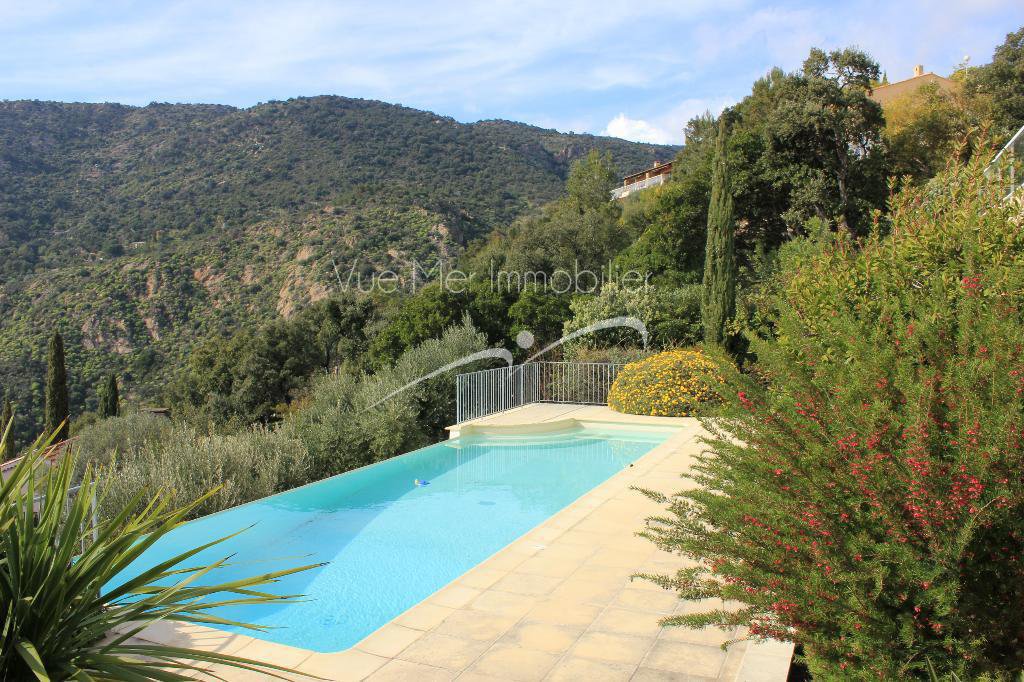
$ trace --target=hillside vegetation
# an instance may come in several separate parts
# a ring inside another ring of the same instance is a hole
[[[415,263],[426,268],[456,256],[467,242],[560,195],[571,162],[594,149],[609,152],[620,173],[673,156],[677,149],[585,135],[565,134],[501,120],[466,125],[434,114],[385,103],[336,97],[316,97],[269,103],[246,109],[209,105],[163,105],[71,104],[47,102],[0,102],[0,365],[0,389],[9,390],[18,406],[20,431],[25,438],[37,428],[41,406],[45,337],[59,327],[67,340],[73,413],[92,406],[95,382],[107,370],[124,373],[133,398],[156,398],[169,372],[180,364],[198,338],[257,326],[324,297],[351,277],[386,268],[408,275]]]

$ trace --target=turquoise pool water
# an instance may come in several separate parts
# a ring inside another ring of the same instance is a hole
[[[469,437],[440,443],[383,462],[186,523],[155,545],[140,561],[147,566],[199,544],[251,526],[247,531],[199,557],[210,561],[234,553],[233,563],[210,579],[217,582],[291,566],[327,562],[323,567],[291,576],[275,587],[279,594],[305,594],[308,601],[294,604],[224,608],[220,615],[240,621],[274,626],[264,633],[238,630],[259,638],[322,652],[336,652],[352,645],[528,531],[666,439],[671,431],[603,431],[584,429],[532,437]],[[416,479],[430,481],[427,486],[416,486]]]

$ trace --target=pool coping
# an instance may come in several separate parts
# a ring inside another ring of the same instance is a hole
[[[655,636],[642,622],[646,602],[662,604],[648,615],[652,624],[665,615],[694,611],[693,606],[652,584],[614,584],[618,577],[639,571],[662,572],[682,567],[684,559],[657,549],[645,539],[634,537],[645,515],[656,512],[630,487],[641,482],[646,488],[658,483],[666,494],[684,487],[679,477],[700,450],[701,426],[693,419],[622,415],[600,406],[533,404],[448,428],[452,437],[475,434],[538,434],[595,425],[614,428],[674,427],[675,433],[625,468],[347,649],[332,653],[316,652],[196,624],[156,622],[135,635],[140,640],[236,655],[295,668],[295,680],[310,680],[310,675],[333,680],[394,677],[383,674],[407,672],[410,678],[467,679],[486,671],[490,659],[514,665],[515,653],[499,646],[502,636],[529,626],[540,632],[547,623],[528,621],[525,606],[539,606],[548,587],[571,594],[575,583],[592,585],[600,578],[629,598],[621,616],[649,634],[650,646],[631,672],[601,651],[591,651],[595,642],[626,644],[637,650],[645,644],[635,633],[605,633],[600,628],[615,630],[616,622],[591,631],[593,621],[544,675],[553,680],[558,670],[572,668],[578,676],[593,675],[595,665],[631,676],[645,670],[664,673],[675,664],[686,667],[687,661],[662,660],[670,650],[694,659],[692,674],[716,672],[698,679],[785,680],[793,645],[777,642],[740,642],[717,656],[707,644],[708,632],[673,640],[684,628],[661,628]],[[559,539],[575,530],[582,537],[580,526],[592,522],[594,545],[610,539],[608,544],[590,548],[589,558],[567,566],[579,569],[561,578],[517,572],[516,567],[532,563],[540,567],[546,557],[582,555],[588,550]],[[551,662],[552,652],[518,646],[529,660],[519,662],[524,669]],[[271,679],[251,673],[211,665],[218,675],[230,680]],[[637,566],[607,566],[621,550],[634,554]],[[485,651],[477,651],[486,622],[498,634]],[[490,679],[524,678],[521,673],[499,667]],[[555,612],[550,636],[575,632],[573,628],[558,625]],[[432,653],[420,652],[427,640],[439,642]],[[620,516],[606,511],[620,508],[629,519],[627,527]],[[469,637],[450,637],[461,632],[449,624],[460,623]],[[435,653],[451,645],[448,659]],[[595,597],[580,606],[596,607]],[[497,589],[509,582],[511,593]],[[585,633],[592,640],[581,644]]]

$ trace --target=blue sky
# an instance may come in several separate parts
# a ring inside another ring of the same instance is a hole
[[[870,52],[894,80],[910,75],[915,64],[946,74],[967,54],[975,64],[985,63],[1006,34],[1024,25],[1023,0],[921,1],[883,2],[872,0],[762,3],[745,0],[649,0],[606,2],[495,0],[474,3],[178,0],[139,2],[100,2],[0,0],[0,99],[43,99],[144,104],[152,101],[225,103],[240,106],[303,95],[334,94],[385,100],[452,116],[460,121],[505,118],[568,131],[603,133],[636,140],[680,143],[684,122],[705,110],[717,111],[748,93],[752,81],[775,65],[796,70],[812,46],[829,48],[854,44]]]

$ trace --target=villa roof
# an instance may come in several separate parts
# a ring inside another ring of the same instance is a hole
[[[922,65],[918,65],[915,69],[915,75],[908,79],[876,87],[868,91],[868,96],[879,104],[884,105],[903,96],[914,93],[925,85],[936,84],[941,91],[948,92],[953,92],[959,89],[959,84],[952,80],[931,72],[925,73]]]

